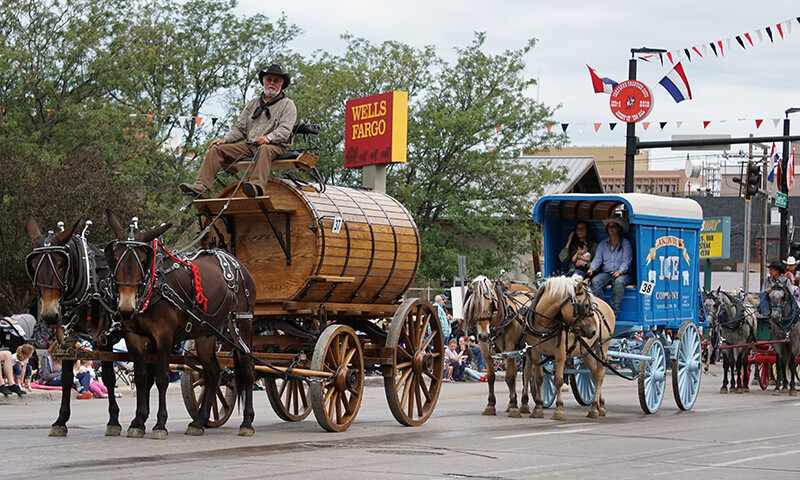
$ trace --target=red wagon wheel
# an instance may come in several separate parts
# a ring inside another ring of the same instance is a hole
[[[410,299],[403,302],[392,319],[385,346],[393,351],[391,363],[383,364],[384,386],[390,411],[398,422],[407,426],[417,426],[423,424],[431,415],[436,405],[441,388],[444,369],[444,343],[438,316],[429,302],[419,299]]]

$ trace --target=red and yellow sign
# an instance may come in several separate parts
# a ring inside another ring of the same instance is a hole
[[[655,246],[651,248],[646,258],[646,264],[648,265],[655,259],[657,250],[662,247],[670,246],[674,246],[682,250],[684,259],[690,266],[691,260],[685,247],[683,239],[675,236],[667,235],[668,236],[663,236],[656,239]]]
[[[610,108],[615,117],[627,123],[632,123],[637,122],[645,118],[651,112],[653,105],[653,97],[648,87],[644,84],[636,80],[627,80],[618,84],[614,89],[611,95],[610,102]]]
[[[345,144],[344,168],[361,167],[365,165],[396,163],[406,163],[408,92],[393,91],[386,93],[350,100],[346,103]]]

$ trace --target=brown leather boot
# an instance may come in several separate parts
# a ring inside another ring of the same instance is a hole
[[[244,194],[248,197],[256,197],[263,196],[263,191],[262,187],[256,184],[248,182],[242,183],[242,190]]]
[[[197,199],[208,199],[210,192],[210,188],[200,183],[188,184],[190,183],[182,183],[178,186],[182,193],[192,196]]]

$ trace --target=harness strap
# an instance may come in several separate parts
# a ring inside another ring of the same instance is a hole
[[[201,276],[198,268],[194,262],[187,262],[177,257],[170,252],[159,242],[162,250],[164,252],[175,261],[189,268],[192,274],[192,279],[195,292],[195,300],[202,308],[204,312],[207,312],[208,304],[208,300],[203,293],[201,281]],[[157,240],[153,239],[153,243],[154,251]],[[155,276],[155,261],[152,270]],[[148,299],[145,305],[149,302],[150,291],[148,294]],[[152,284],[151,286],[151,292],[152,290]]]

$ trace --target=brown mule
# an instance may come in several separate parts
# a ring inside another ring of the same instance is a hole
[[[107,210],[108,222],[117,239],[105,249],[112,272],[112,289],[118,296],[118,306],[125,332],[127,347],[134,360],[137,401],[136,415],[128,430],[128,437],[143,437],[149,410],[149,399],[147,393],[152,385],[146,374],[145,354],[157,353],[154,377],[159,395],[159,405],[152,438],[162,439],[167,436],[166,424],[167,418],[166,393],[169,382],[169,358],[176,340],[194,339],[198,360],[202,367],[205,385],[218,386],[220,370],[216,355],[216,342],[225,330],[233,340],[227,344],[234,349],[234,367],[239,401],[243,408],[243,420],[238,434],[245,436],[253,435],[252,422],[254,418],[252,391],[255,376],[253,357],[249,355],[252,336],[253,307],[255,303],[255,283],[248,270],[232,256],[220,250],[201,250],[187,257],[172,255],[156,239],[172,225],[163,225],[143,232],[134,225],[124,228],[112,211]],[[189,425],[185,434],[202,435],[210,414],[217,388],[206,388],[197,416]]]
[[[29,275],[40,294],[40,320],[49,326],[58,325],[57,342],[72,349],[78,333],[88,334],[93,340],[93,349],[103,351],[112,351],[114,343],[122,336],[120,331],[112,329],[103,286],[108,273],[106,262],[101,250],[87,241],[84,236],[75,235],[79,221],[57,234],[50,232],[42,234],[37,219],[31,214],[27,216],[27,230],[35,249],[25,258]],[[49,436],[66,436],[68,432],[67,423],[71,414],[70,405],[74,360],[63,360],[61,381],[62,385],[61,405],[58,418],[51,426]],[[119,408],[115,395],[115,377],[113,362],[104,360],[101,364],[102,379],[108,390],[108,408],[109,416],[105,436],[115,436],[120,435]]]

